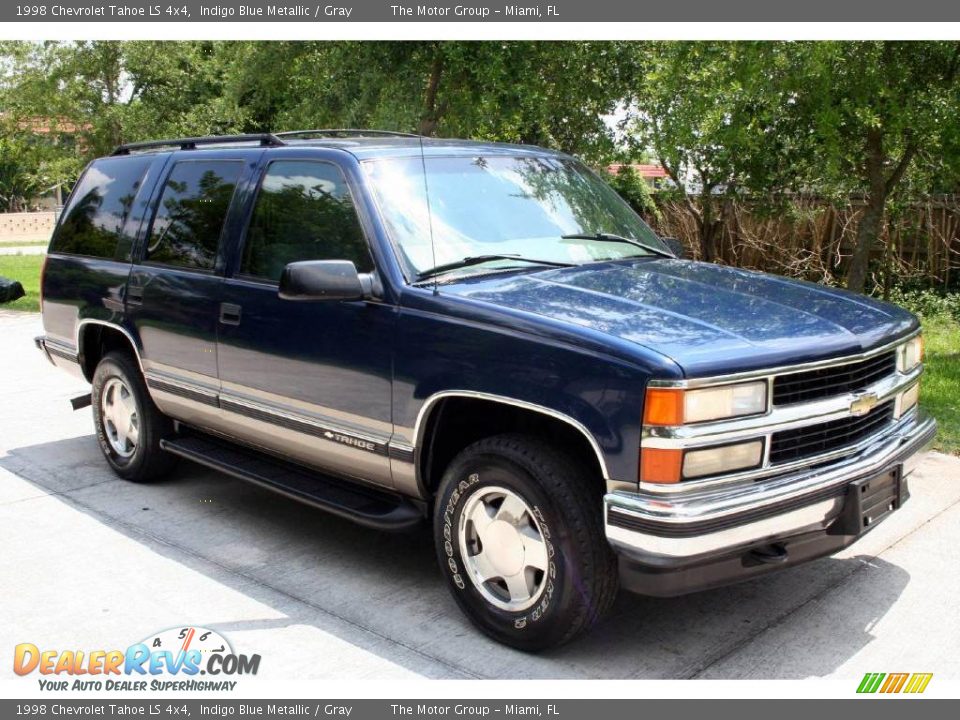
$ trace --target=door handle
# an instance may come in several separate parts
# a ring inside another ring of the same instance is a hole
[[[144,295],[144,288],[143,286],[128,284],[126,298],[127,304],[134,305],[138,305],[142,304]]]
[[[221,303],[220,308],[220,315],[219,319],[220,323],[228,325],[239,325],[241,320],[241,306],[229,303]]]

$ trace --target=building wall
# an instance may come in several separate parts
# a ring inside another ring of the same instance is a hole
[[[52,211],[46,212],[12,213],[0,213],[0,242],[35,242],[49,239],[56,222],[56,213]]]

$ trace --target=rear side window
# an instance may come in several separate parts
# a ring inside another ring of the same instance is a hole
[[[219,242],[227,212],[243,166],[241,161],[183,161],[175,164],[165,183],[148,240],[145,260],[155,263],[202,270],[213,270]]]
[[[51,252],[75,254],[100,258],[114,258],[119,241],[124,236],[126,222],[133,208],[135,198],[146,173],[153,161],[150,157],[100,159],[88,168],[73,193],[70,204],[51,244]]]
[[[287,263],[304,260],[352,260],[360,272],[370,272],[373,265],[348,187],[340,169],[329,163],[310,161],[275,161],[269,165],[259,192],[241,260],[240,274],[278,282]]]

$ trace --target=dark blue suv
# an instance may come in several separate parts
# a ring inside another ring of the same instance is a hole
[[[917,406],[922,349],[918,320],[901,309],[861,296],[784,278],[680,259],[604,182],[572,157],[535,147],[424,138],[384,132],[326,130],[138,143],[89,164],[71,195],[51,243],[42,282],[44,334],[37,342],[52,362],[89,380],[97,438],[108,464],[129,481],[154,481],[185,457],[383,531],[432,522],[440,568],[459,606],[483,631],[505,643],[531,651],[564,642],[595,623],[612,604],[618,586],[650,595],[675,595],[748,578],[831,553],[851,543],[908,499],[907,477],[936,426]]]

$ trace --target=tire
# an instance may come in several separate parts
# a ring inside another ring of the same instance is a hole
[[[160,449],[160,440],[174,433],[172,421],[160,412],[150,397],[141,373],[128,354],[112,351],[102,358],[96,368],[92,382],[92,407],[97,439],[103,455],[114,472],[124,479],[135,482],[148,482],[160,479],[168,474],[177,463],[177,457]]]
[[[434,513],[434,532],[439,564],[458,606],[480,630],[500,642],[525,651],[537,651],[563,644],[596,624],[614,602],[618,587],[617,563],[603,532],[601,496],[597,483],[581,465],[542,440],[521,435],[500,435],[476,442],[460,452],[443,475]]]

